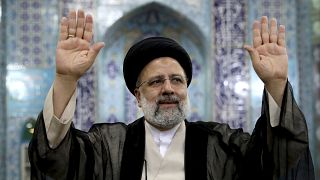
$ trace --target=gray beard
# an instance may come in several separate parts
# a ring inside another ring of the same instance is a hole
[[[162,129],[170,129],[186,119],[186,117],[189,112],[189,100],[188,96],[185,101],[181,101],[180,98],[175,95],[167,95],[161,96],[155,101],[157,102],[148,102],[146,98],[142,95],[141,98],[141,107],[144,113],[145,119],[152,125],[157,128]],[[161,102],[162,101],[172,101],[179,102],[176,108],[160,109],[159,102]]]

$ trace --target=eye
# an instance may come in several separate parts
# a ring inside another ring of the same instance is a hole
[[[174,84],[183,84],[184,81],[183,80],[181,77],[173,77],[172,79],[171,77],[171,82]]]
[[[163,81],[165,80],[161,79],[153,79],[155,80],[150,80],[148,83],[149,86],[157,86],[163,84]]]

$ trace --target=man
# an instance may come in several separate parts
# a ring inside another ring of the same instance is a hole
[[[61,18],[60,37],[57,47],[56,56],[56,76],[53,85],[48,94],[45,104],[44,111],[40,113],[34,135],[29,147],[29,154],[31,165],[32,179],[94,179],[135,180],[146,179],[169,180],[194,180],[269,179],[314,179],[313,166],[308,145],[308,139],[306,123],[303,115],[295,103],[290,85],[287,81],[288,71],[288,58],[285,46],[285,28],[281,25],[277,29],[277,23],[275,19],[270,20],[270,29],[267,17],[262,17],[260,22],[256,21],[253,25],[253,47],[246,45],[245,47],[250,54],[253,66],[257,74],[265,84],[262,113],[251,136],[240,129],[230,129],[228,125],[211,122],[198,122],[192,123],[185,120],[189,109],[188,88],[192,78],[192,65],[188,54],[178,43],[171,39],[163,37],[153,37],[142,40],[130,48],[124,60],[123,71],[127,87],[137,100],[144,113],[143,117],[128,125],[122,123],[102,124],[95,124],[88,133],[75,129],[71,124],[75,106],[75,92],[77,81],[91,66],[100,50],[105,45],[101,42],[90,45],[92,38],[92,17],[79,9],[78,13],[71,11],[67,18]]]

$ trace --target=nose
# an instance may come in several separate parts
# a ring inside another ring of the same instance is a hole
[[[164,82],[163,86],[162,87],[162,93],[171,94],[175,93],[174,92],[174,90],[169,79],[166,79]]]

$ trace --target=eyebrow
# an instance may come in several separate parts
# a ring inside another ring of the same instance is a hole
[[[149,80],[154,79],[161,78],[165,78],[165,75],[155,75],[157,76],[153,76],[149,78]],[[170,74],[169,77],[177,77],[175,76],[181,77],[185,77],[183,75],[179,74]]]
[[[165,78],[165,75],[157,75],[153,76],[143,81],[139,78],[136,83],[136,87],[142,86],[141,85],[141,84],[147,81],[154,80],[160,78]],[[178,74],[172,73],[174,74],[171,74],[170,73],[169,78],[172,77],[178,77],[176,76],[183,78],[185,78],[187,81],[187,77],[183,75],[179,74]]]

